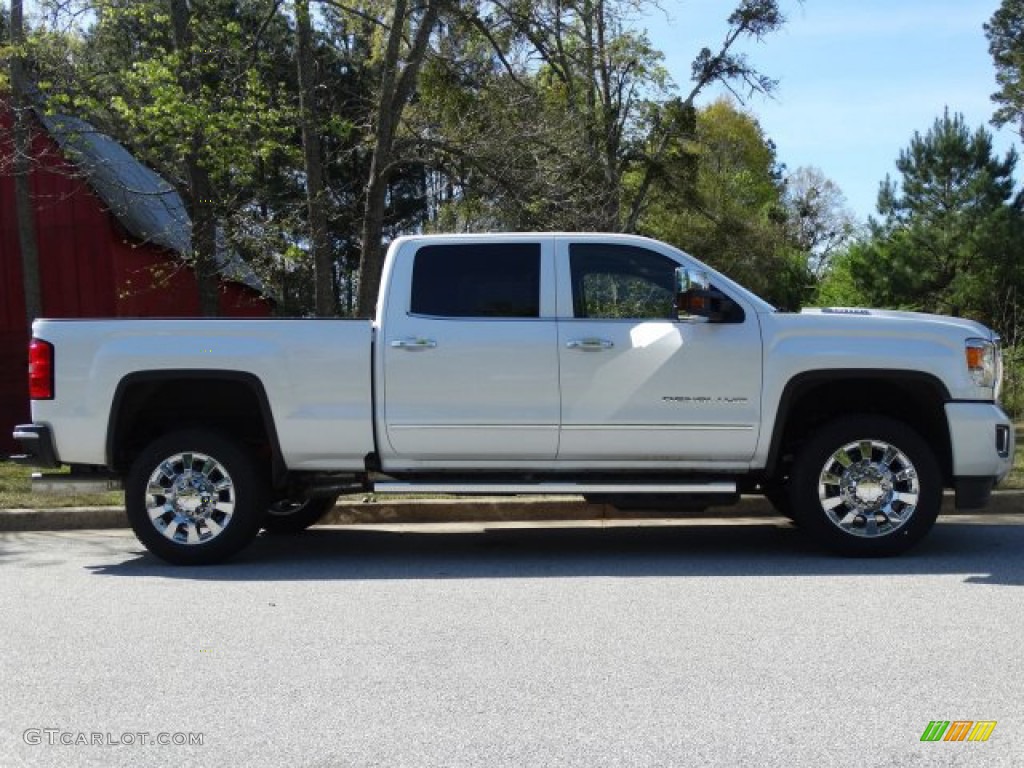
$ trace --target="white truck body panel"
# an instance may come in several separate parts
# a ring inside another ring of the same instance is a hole
[[[285,462],[289,468],[299,470],[336,469],[362,470],[365,456],[373,450],[370,365],[372,329],[368,321],[318,320],[104,320],[82,321],[39,320],[33,325],[36,338],[54,341],[59,351],[56,399],[33,402],[33,417],[37,423],[53,424],[58,456],[64,463],[106,464],[106,438],[115,394],[124,377],[147,372],[170,371],[223,371],[250,374],[258,378],[265,390]]]
[[[378,423],[384,426],[380,444],[382,465],[389,468],[407,462],[464,460],[493,461],[551,461],[557,455],[560,405],[554,293],[555,276],[550,237],[523,236],[513,241],[539,244],[541,262],[540,318],[445,318],[414,314],[410,305],[414,249],[395,246],[383,287],[385,317],[377,323],[383,329],[377,351],[380,396],[378,400]],[[438,245],[437,237],[426,242]]]

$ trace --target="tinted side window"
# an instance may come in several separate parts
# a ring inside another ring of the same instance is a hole
[[[540,313],[540,275],[541,251],[539,243],[516,243],[512,244],[462,244],[425,246],[416,253],[413,270],[411,312],[417,314],[444,317],[486,317],[537,318]]]
[[[593,243],[570,244],[570,263],[573,291],[574,316],[578,318],[597,318],[676,319],[675,302],[675,276],[676,262],[655,252],[636,246]]]

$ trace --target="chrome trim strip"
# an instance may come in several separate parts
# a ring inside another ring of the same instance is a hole
[[[637,431],[753,431],[754,425],[705,425],[701,424],[691,425],[640,425],[563,425],[560,429],[568,431]],[[551,424],[429,424],[388,424],[387,429],[402,430],[429,429],[434,430],[466,430],[475,429],[498,430],[557,430],[560,426]]]
[[[558,424],[535,425],[531,424],[481,424],[390,424],[386,426],[390,430],[415,430],[419,429],[440,430],[466,430],[475,429],[498,430],[559,430]]]
[[[539,483],[416,483],[391,481],[374,483],[374,491],[381,493],[403,494],[410,493],[495,494],[568,494],[601,493],[651,494],[658,493],[689,494],[736,493],[736,483],[732,482],[639,484],[621,483],[585,483],[563,482]]]
[[[563,425],[562,429],[568,431],[633,431],[637,430],[652,431],[753,431],[754,425],[736,424],[732,425],[714,424],[661,425],[647,425],[640,424],[636,425]]]

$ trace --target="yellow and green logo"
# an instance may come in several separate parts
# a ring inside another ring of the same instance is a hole
[[[998,721],[930,721],[923,733],[920,740],[929,742],[944,741],[988,741]]]

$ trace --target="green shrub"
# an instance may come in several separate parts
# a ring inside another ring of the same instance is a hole
[[[1015,347],[1004,347],[1003,352],[1004,374],[1001,401],[1004,408],[1011,417],[1017,421],[1024,420],[1024,344],[1019,344]]]

